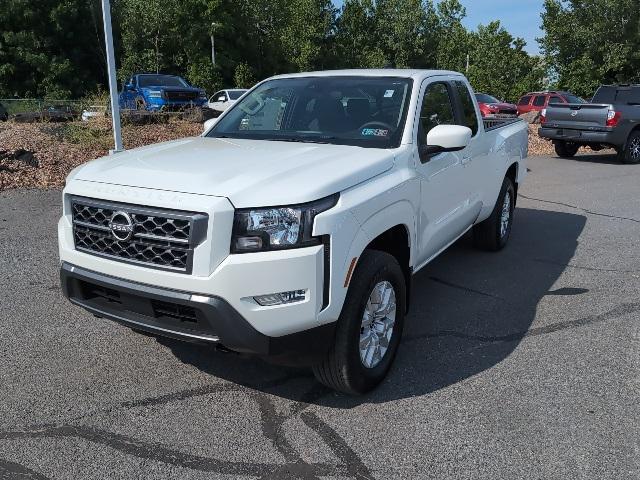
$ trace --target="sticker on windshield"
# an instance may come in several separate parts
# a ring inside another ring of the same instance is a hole
[[[387,129],[382,129],[364,128],[361,132],[362,137],[363,136],[368,136],[385,137],[389,135],[389,130]]]
[[[395,92],[394,90],[386,90],[384,94],[384,98],[391,98]]]

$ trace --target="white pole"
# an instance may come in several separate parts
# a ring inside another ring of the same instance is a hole
[[[215,46],[214,33],[215,27],[218,25],[214,22],[212,22],[211,25],[211,37],[210,35],[211,43],[211,51],[212,63],[215,67],[216,62],[215,57]]]
[[[110,8],[110,4],[109,0],[102,0],[103,20],[104,27],[106,52],[108,68],[108,75],[110,95],[114,142],[115,148],[110,150],[110,154],[118,153],[123,150],[121,131],[119,106],[118,95],[118,87],[116,73],[111,20]]]

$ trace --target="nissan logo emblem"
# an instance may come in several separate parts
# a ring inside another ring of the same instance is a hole
[[[133,221],[128,213],[121,211],[117,211],[113,213],[109,222],[109,227],[114,238],[119,241],[127,241],[131,239],[134,229]]]

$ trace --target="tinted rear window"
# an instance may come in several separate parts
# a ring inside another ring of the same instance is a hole
[[[575,104],[579,104],[586,103],[585,100],[572,94],[562,94],[563,98],[569,103]]]
[[[524,96],[519,100],[518,105],[528,105],[531,99],[531,96]]]
[[[545,96],[541,96],[536,96],[533,103],[534,106],[543,106],[545,103]]]
[[[235,90],[231,90],[227,93],[229,93],[229,98],[232,100],[236,100],[242,96],[245,92],[247,90],[240,90],[242,91]]]
[[[635,86],[631,87],[625,87],[605,86],[599,88],[593,98],[592,103],[599,103],[640,104],[640,87]]]

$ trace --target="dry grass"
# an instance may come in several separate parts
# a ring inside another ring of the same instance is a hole
[[[72,122],[61,124],[34,123],[30,124],[0,123],[0,191],[15,188],[45,188],[62,186],[67,175],[73,168],[92,159],[106,155],[112,146],[111,125],[107,118],[93,120],[89,122]],[[130,149],[154,143],[186,137],[199,135],[203,129],[201,125],[178,120],[174,120],[164,124],[158,124],[137,126],[127,125],[123,127],[123,141],[126,149]],[[22,150],[32,152],[38,166],[33,166],[15,157],[15,153]]]

